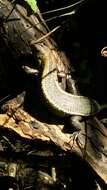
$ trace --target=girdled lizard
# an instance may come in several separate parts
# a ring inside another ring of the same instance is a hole
[[[74,95],[67,92],[61,89],[60,85],[59,87],[57,72],[57,67],[54,58],[52,54],[52,50],[50,50],[45,46],[39,45],[41,44],[36,44],[35,48],[37,49],[41,62],[43,65],[43,71],[42,76],[41,83],[43,94],[45,98],[48,105],[50,105],[57,115],[64,116],[71,115],[86,116],[90,116],[94,115],[100,111],[101,110],[101,106],[94,100],[84,96]]]

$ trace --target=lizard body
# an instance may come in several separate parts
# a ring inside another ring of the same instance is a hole
[[[62,116],[72,115],[89,116],[94,115],[98,112],[100,111],[100,105],[94,100],[84,96],[74,95],[67,92],[61,89],[61,87],[59,86],[57,74],[57,67],[52,55],[51,56],[51,51],[49,50],[46,51],[46,49],[38,44],[36,44],[36,48],[38,52],[39,50],[41,62],[42,63],[44,68],[43,69],[41,85],[44,97],[45,97],[47,104],[51,106],[52,108],[52,110],[56,111],[56,114]]]

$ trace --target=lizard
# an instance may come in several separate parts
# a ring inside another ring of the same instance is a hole
[[[65,91],[60,87],[58,82],[57,67],[56,63],[52,54],[52,50],[51,50],[47,47],[43,45],[43,46],[39,44],[34,45],[34,44],[30,46],[34,46],[38,52],[39,60],[40,58],[42,65],[43,63],[43,71],[41,81],[41,88],[44,96],[47,103],[47,105],[51,106],[53,111],[58,115],[63,117],[66,116],[72,115],[75,116],[93,116],[98,113],[101,109],[101,106],[94,100],[90,98],[84,96],[71,94]]]

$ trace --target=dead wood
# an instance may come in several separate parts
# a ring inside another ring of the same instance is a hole
[[[36,110],[36,114],[32,116],[24,107],[25,93],[21,93],[6,103],[4,103],[1,110],[0,119],[0,127],[10,131],[13,131],[19,135],[23,138],[31,140],[52,143],[58,146],[62,150],[71,153],[75,153],[85,160],[90,164],[93,169],[106,184],[107,182],[107,152],[106,154],[107,146],[107,131],[104,125],[95,117],[89,118],[81,123],[82,129],[78,134],[76,139],[73,132],[64,132],[66,126],[64,122],[61,123],[57,121],[57,125],[55,120],[52,120],[52,123],[41,121],[38,116],[38,107]],[[0,53],[3,57],[5,52],[8,48],[12,62],[16,62],[15,64],[19,63],[20,58],[23,55],[31,55],[34,59],[36,55],[36,43],[41,43],[41,42],[49,48],[54,50],[54,55],[60,71],[66,70],[67,73],[69,73],[69,68],[67,60],[65,55],[63,57],[56,44],[50,36],[50,32],[48,28],[45,24],[40,15],[40,13],[36,15],[27,15],[27,10],[20,5],[16,5],[16,6],[6,21],[6,18],[12,10],[12,5],[7,1],[0,1],[0,15],[2,15],[0,26],[0,39],[2,43],[2,52],[0,49]],[[71,90],[73,94],[77,93],[75,83],[71,78]],[[32,53],[31,44],[34,44],[35,49]],[[25,63],[21,63],[21,69],[23,65],[26,66]],[[51,118],[54,118],[53,114]],[[63,81],[66,83],[66,80]]]

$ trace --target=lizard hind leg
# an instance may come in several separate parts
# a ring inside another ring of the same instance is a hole
[[[80,116],[76,115],[72,116],[70,116],[70,123],[75,130],[78,131],[82,130],[82,126],[83,124],[82,119],[84,119]]]

